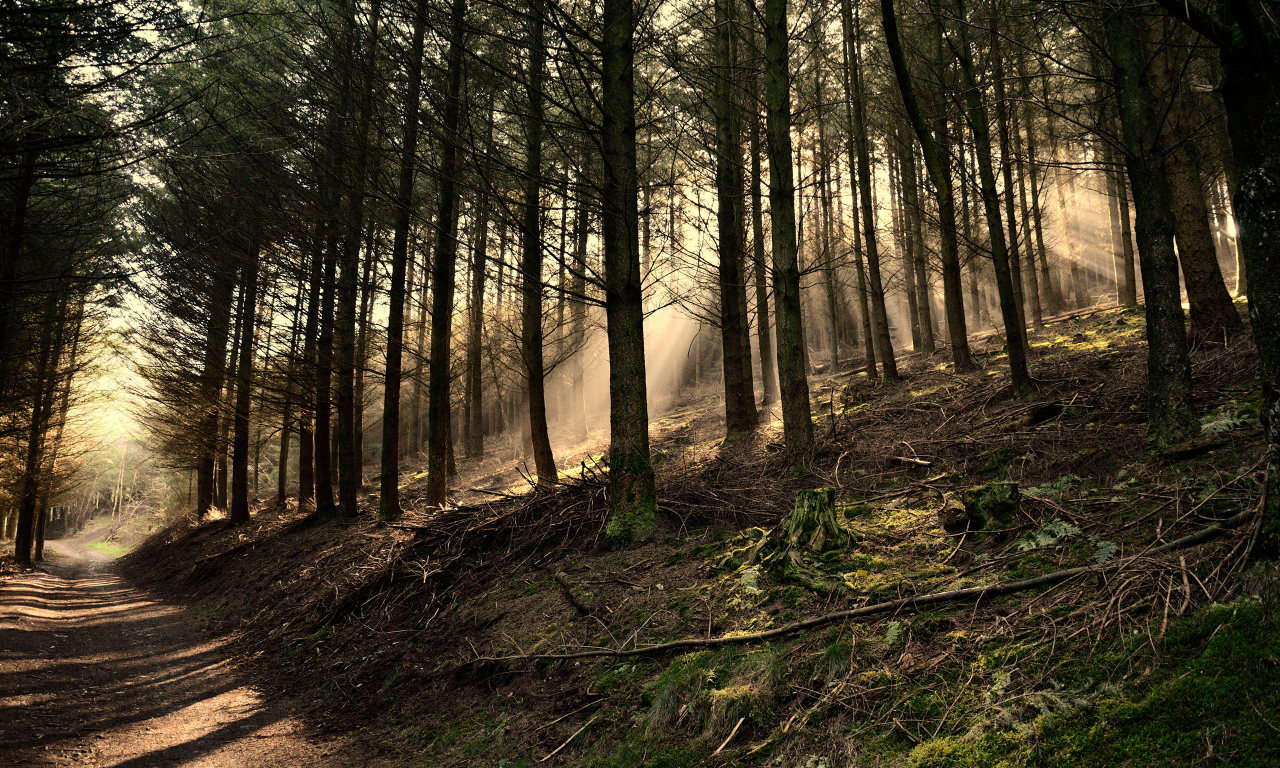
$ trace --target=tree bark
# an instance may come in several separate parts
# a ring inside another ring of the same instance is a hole
[[[805,363],[795,212],[795,190],[792,161],[791,114],[787,14],[787,0],[764,0],[765,90],[767,109],[767,141],[770,164],[770,198],[773,282],[777,325],[778,369],[783,415],[785,447],[795,461],[804,461],[812,449],[814,440]]]
[[[898,378],[895,354],[890,334],[881,274],[879,245],[876,231],[869,135],[865,114],[859,45],[860,35],[854,21],[850,0],[841,0],[842,23],[847,53],[845,85],[856,161],[858,193],[862,218],[863,237],[867,266],[867,280],[870,288],[871,326],[877,352],[875,356],[886,380],[892,381]],[[868,359],[868,376],[875,377],[873,360]],[[856,166],[851,157],[850,167]]]
[[[1235,171],[1233,206],[1240,231],[1238,246],[1245,262],[1252,333],[1257,348],[1265,410],[1263,422],[1267,446],[1267,473],[1262,526],[1256,553],[1273,558],[1280,555],[1280,215],[1280,83],[1280,38],[1270,17],[1260,19],[1254,5],[1233,2],[1231,27],[1216,20],[1197,3],[1158,0],[1168,12],[1193,27],[1218,47],[1226,77],[1222,88]]]
[[[384,521],[396,520],[401,514],[399,495],[400,406],[401,401],[406,272],[408,259],[408,244],[420,122],[421,81],[427,9],[425,0],[415,5],[411,48],[407,75],[409,80],[405,100],[402,124],[401,152],[398,184],[394,200],[395,218],[393,226],[392,267],[388,298],[389,302],[384,377],[383,423],[379,485],[380,490],[378,519]]]
[[[1123,133],[1125,162],[1134,193],[1138,247],[1142,259],[1148,342],[1148,406],[1147,443],[1161,448],[1197,434],[1199,424],[1192,407],[1192,384],[1183,311],[1181,307],[1177,260],[1173,248],[1174,222],[1165,164],[1166,150],[1160,132],[1152,90],[1143,77],[1146,64],[1136,13],[1126,4],[1107,17],[1105,32],[1115,78]]]
[[[450,384],[450,351],[457,251],[458,209],[457,177],[459,168],[458,153],[461,100],[463,41],[463,23],[466,12],[466,0],[453,0],[447,71],[447,89],[443,119],[439,198],[436,229],[437,245],[432,271],[431,335],[428,392],[427,445],[428,479],[425,501],[429,506],[444,507],[448,495],[448,447],[451,422]]]
[[[317,354],[314,446],[316,510],[318,517],[323,520],[332,519],[337,513],[336,503],[333,495],[332,430],[331,418],[332,412],[333,334],[334,295],[336,278],[337,247],[335,226],[330,222],[326,229],[323,284]]]
[[[1243,331],[1243,323],[1228,291],[1219,265],[1206,202],[1194,149],[1184,139],[1168,157],[1169,182],[1179,260],[1190,305],[1191,332],[1202,339],[1222,341]]]
[[[601,48],[602,84],[602,158],[603,164],[602,223],[605,275],[605,308],[608,345],[610,408],[609,493],[611,520],[620,525],[647,516],[656,509],[654,477],[649,448],[647,397],[644,347],[642,274],[640,269],[635,90],[634,37],[638,19],[634,0],[603,0]]]
[[[754,103],[749,113],[751,124],[749,149],[751,156],[751,181],[753,256],[756,309],[757,340],[761,365],[762,391],[762,408],[767,409],[778,400],[777,383],[768,298],[769,293],[766,275],[767,269],[764,241],[762,179],[760,156],[761,151],[760,118],[757,107]]]
[[[992,163],[992,144],[990,139],[988,113],[981,100],[969,46],[967,27],[961,23],[960,69],[965,81],[965,93],[969,123],[974,142],[984,209],[987,220],[1001,313],[1005,329],[1013,389],[1018,392],[1029,386],[1031,381],[1026,358],[1026,336],[1017,307],[1008,251],[999,206],[999,199]],[[881,0],[891,9],[892,0]],[[958,0],[957,7],[962,10],[962,0]]]
[[[528,105],[525,128],[525,161],[521,267],[522,281],[522,299],[521,348],[527,381],[526,385],[529,431],[538,483],[546,487],[555,482],[557,471],[549,439],[546,406],[542,297],[543,283],[542,277],[543,265],[541,230],[542,209],[540,200],[543,128],[543,89],[545,53],[541,4],[535,1],[530,20],[529,65],[526,82]]]
[[[474,242],[471,266],[471,294],[468,305],[468,335],[466,351],[466,373],[469,423],[466,450],[468,458],[479,459],[485,456],[482,349],[483,341],[484,298],[486,286],[489,230],[491,210],[490,197],[481,190],[476,201]],[[482,177],[487,177],[493,171],[490,154],[493,150],[494,111],[491,99],[487,111]]]
[[[229,520],[234,525],[247,524],[250,520],[248,479],[250,410],[253,381],[253,368],[254,338],[258,304],[257,297],[258,291],[259,252],[257,242],[252,242],[246,254],[240,277],[241,289],[244,295],[241,308],[239,356],[236,368],[237,378],[234,420],[231,493],[230,497]]]
[[[54,334],[61,336],[63,301],[51,302],[41,318],[40,342],[37,362],[34,370],[33,383],[32,411],[27,429],[24,463],[19,488],[17,523],[15,538],[15,566],[30,567],[33,561],[32,550],[38,506],[44,438],[47,427],[49,405],[44,394],[46,389],[52,389],[57,367],[58,345]]]
[[[714,42],[716,66],[714,103],[718,242],[719,318],[723,372],[722,379],[725,399],[726,435],[730,437],[753,430],[757,423],[752,376],[747,309],[741,300],[744,223],[742,136],[739,106],[733,95],[737,71],[737,39],[732,30],[736,25],[734,9],[735,0],[716,0]]]
[[[215,271],[210,283],[209,304],[204,356],[200,377],[201,393],[198,442],[200,452],[197,458],[197,519],[202,519],[215,505],[215,466],[218,443],[218,430],[222,388],[224,382],[233,293],[235,282],[226,272],[226,266],[221,266]]]
[[[1112,253],[1116,284],[1116,301],[1122,306],[1132,306],[1137,303],[1135,295],[1133,305],[1126,301],[1131,290],[1131,284],[1126,269],[1125,231],[1121,222],[1121,207],[1129,203],[1120,199],[1117,177],[1122,173],[1114,167],[1116,163],[1111,145],[1107,144],[1103,149],[1105,167],[1103,171],[1105,179],[1108,202],[1109,223],[1112,239]]]

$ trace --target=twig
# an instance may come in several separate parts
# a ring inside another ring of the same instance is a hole
[[[603,699],[591,702],[544,725],[537,729],[539,731],[544,730],[571,716],[600,703]]]
[[[576,731],[563,743],[552,752],[538,761],[544,762],[554,756],[563,749],[577,736],[581,733],[601,715],[597,714],[590,719],[580,728]]]
[[[735,736],[743,722],[745,721],[745,717],[739,719],[728,736],[713,753],[713,756],[720,754]]]

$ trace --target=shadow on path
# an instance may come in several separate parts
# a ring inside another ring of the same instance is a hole
[[[302,768],[338,766],[344,763],[288,716],[285,702],[269,702],[262,694],[246,686],[228,663],[230,656],[222,643],[201,638],[187,612],[151,599],[116,576],[112,559],[70,540],[47,542],[53,557],[45,570],[0,583],[0,766],[88,765],[121,768],[296,766]]]

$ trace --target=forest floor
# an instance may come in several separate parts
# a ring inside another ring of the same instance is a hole
[[[1158,453],[1144,450],[1146,361],[1142,309],[1109,309],[1055,320],[1032,337],[1033,392],[1013,394],[999,336],[975,338],[976,371],[956,374],[940,357],[902,359],[903,380],[884,384],[852,372],[810,380],[817,448],[801,468],[782,456],[776,419],[748,438],[724,440],[720,396],[712,387],[689,393],[651,426],[661,511],[657,535],[624,547],[608,542],[604,479],[591,459],[605,444],[577,446],[554,489],[530,489],[515,461],[460,462],[460,504],[439,513],[422,507],[420,474],[405,472],[404,521],[390,528],[375,523],[376,498],[343,523],[320,523],[292,504],[258,510],[249,526],[229,527],[224,520],[181,521],[123,559],[133,583],[199,609],[208,630],[227,641],[271,698],[289,698],[292,713],[320,732],[347,738],[369,766],[577,766],[583,768],[942,766],[1275,766],[1280,758],[1280,577],[1275,566],[1249,562],[1255,526],[1242,524],[1199,546],[1164,553],[1153,549],[1256,508],[1262,487],[1256,360],[1250,340],[1196,347],[1192,361],[1203,437]],[[833,488],[841,546],[795,551],[794,570],[752,555],[796,504],[797,490]],[[1014,593],[803,624],[807,620],[911,597],[1016,581],[1078,567],[1074,578]],[[711,646],[647,653],[652,645],[680,640]],[[963,514],[987,524],[944,529]],[[537,655],[611,653],[557,661]]]
[[[312,766],[346,764],[333,737],[317,737],[289,714],[290,704],[249,685],[249,677],[235,666],[236,659],[225,639],[211,639],[198,629],[198,615],[129,586],[117,572],[113,552],[119,545],[103,543],[116,527],[104,522],[68,539],[47,541],[45,562],[38,571],[9,575],[0,588],[0,766],[67,766],[240,768],[265,765]]]

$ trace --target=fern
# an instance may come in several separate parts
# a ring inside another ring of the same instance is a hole
[[[1060,495],[1069,489],[1081,485],[1083,481],[1081,478],[1072,474],[1066,474],[1049,483],[1039,486],[1027,489],[1025,493],[1035,496],[1055,496]]]
[[[1055,546],[1063,540],[1081,534],[1081,530],[1073,525],[1055,518],[1038,529],[1019,538],[1015,543],[1015,547],[1022,552],[1045,547]]]
[[[1220,434],[1247,425],[1252,419],[1238,411],[1228,411],[1223,413],[1211,413],[1201,418],[1201,434],[1208,436]]]

